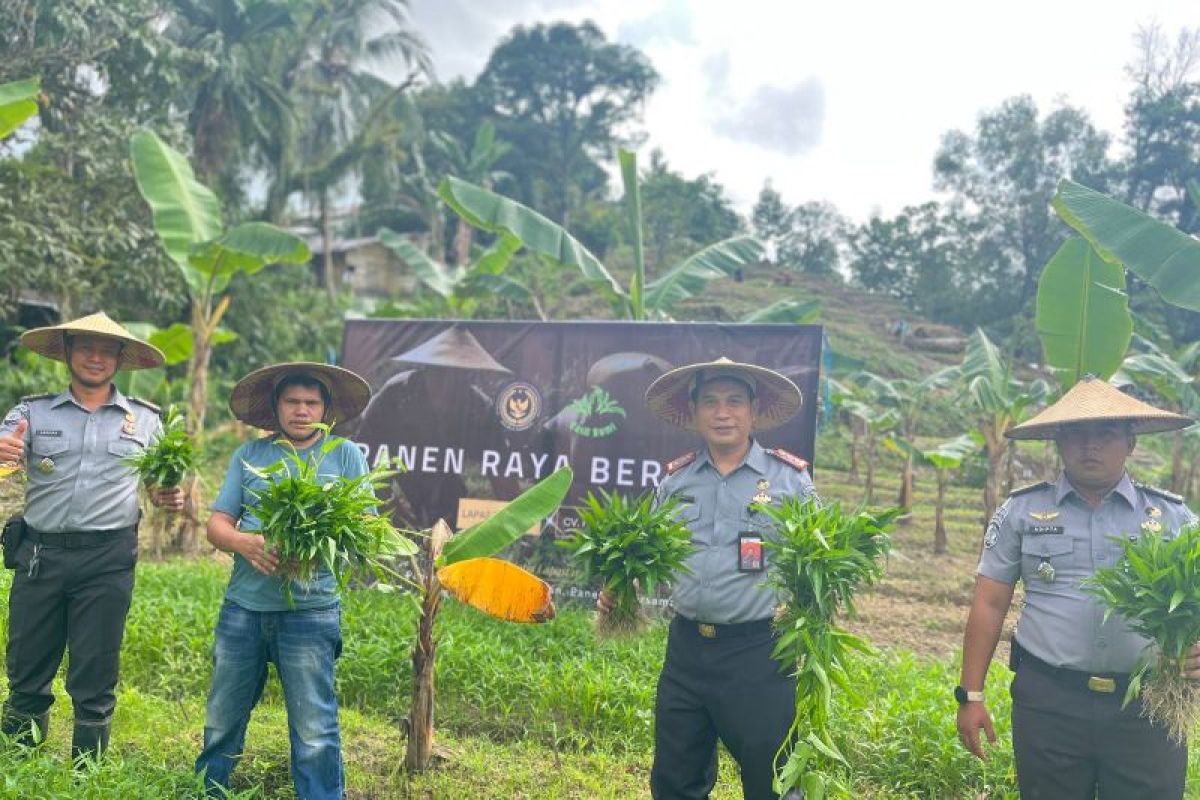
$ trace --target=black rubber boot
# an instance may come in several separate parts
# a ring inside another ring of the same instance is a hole
[[[94,763],[99,760],[103,753],[108,749],[110,732],[110,723],[81,723],[77,721],[74,725],[71,750],[73,762],[76,769],[81,769],[85,767],[89,760]]]
[[[17,712],[6,704],[0,717],[0,732],[9,737],[12,743],[27,747],[35,747],[43,743],[47,738],[49,726],[49,712],[34,716]]]

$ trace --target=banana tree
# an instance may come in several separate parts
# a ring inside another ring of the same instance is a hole
[[[423,313],[462,319],[471,318],[483,298],[495,296],[528,302],[533,305],[540,318],[546,320],[546,315],[535,294],[522,284],[503,274],[522,245],[519,240],[509,235],[500,236],[491,247],[470,264],[450,266],[435,260],[408,237],[382,227],[377,234],[378,240],[391,250],[409,266],[422,284],[438,297],[442,308],[423,306]]]
[[[1200,357],[1200,342],[1195,342],[1172,355],[1146,339],[1137,336],[1134,345],[1140,350],[1126,357],[1113,379],[1117,384],[1131,384],[1152,390],[1178,413],[1194,416],[1200,412],[1200,396],[1194,386],[1193,372]],[[1200,438],[1193,429],[1171,432],[1171,465],[1170,490],[1185,494],[1190,490],[1197,456],[1196,448]]]
[[[860,425],[866,441],[864,457],[865,463],[865,475],[863,504],[870,505],[874,502],[874,480],[875,468],[878,458],[878,443],[885,433],[892,431],[899,424],[900,418],[895,409],[876,406],[865,400],[847,396],[840,399],[840,407]]]
[[[433,631],[444,588],[457,598],[493,616],[518,622],[545,622],[553,617],[553,605],[547,584],[510,563],[492,557],[556,511],[571,487],[572,469],[564,466],[518,496],[493,516],[452,536],[449,527],[441,519],[429,533],[423,565],[414,561],[415,582],[421,593],[421,616],[412,655],[413,679],[411,707],[406,723],[408,737],[404,767],[411,771],[424,771],[431,765],[434,729],[436,639]]]
[[[919,381],[904,379],[888,380],[867,370],[855,374],[854,380],[868,392],[880,406],[891,409],[896,413],[895,439],[914,444],[920,422],[928,402],[936,392],[952,386],[958,373],[956,367],[948,367],[929,375]],[[896,505],[906,511],[911,510],[914,494],[913,457],[905,456]]]
[[[996,346],[978,327],[967,341],[964,358],[958,369],[964,395],[973,411],[989,464],[984,493],[985,520],[990,519],[1000,501],[1012,489],[1014,462],[1014,441],[1005,438],[1005,432],[1022,419],[1027,408],[1044,401],[1052,392],[1047,381],[1036,379],[1027,383],[1012,376],[1012,359],[1003,357]]]
[[[952,473],[960,468],[965,459],[978,448],[979,443],[970,434],[964,434],[954,439],[944,442],[932,448],[926,449],[920,448],[907,441],[887,438],[884,444],[891,450],[922,465],[933,469],[936,477],[937,489],[935,504],[935,523],[933,549],[934,554],[943,554],[947,552],[947,535],[944,521],[945,491]]]
[[[648,280],[644,255],[640,192],[635,153],[621,150],[618,155],[625,192],[624,202],[633,251],[634,269],[628,285],[623,287],[599,260],[564,228],[519,202],[453,177],[445,178],[439,186],[439,195],[463,219],[476,228],[491,234],[514,237],[538,256],[577,269],[607,300],[616,318],[636,320],[669,319],[673,308],[681,302],[700,293],[714,280],[734,275],[740,269],[761,259],[764,251],[761,242],[751,236],[735,236],[708,246],[667,270],[653,280]],[[775,321],[808,321],[814,314],[811,305],[782,300],[757,314]]]
[[[1156,289],[1166,302],[1200,312],[1200,281],[1196,281],[1196,266],[1200,261],[1200,241],[1169,224],[1156,219],[1134,208],[1072,181],[1063,179],[1051,203],[1063,220],[1087,240],[1103,260],[1113,265],[1131,270],[1150,286]],[[1189,185],[1194,200],[1200,194]]]
[[[0,84],[0,140],[6,138],[29,118],[37,113],[38,107],[36,100],[40,93],[40,81],[36,78]]]
[[[1106,380],[1118,369],[1129,345],[1133,327],[1125,286],[1124,272],[1119,263],[1106,260],[1084,238],[1072,237],[1065,242],[1046,265],[1039,281],[1036,301],[1035,324],[1043,345],[1045,362],[1059,377],[1064,392],[1088,372]]]
[[[305,241],[273,225],[259,222],[246,223],[225,231],[217,197],[197,180],[188,161],[149,130],[133,135],[130,145],[134,174],[140,192],[151,209],[154,226],[165,251],[180,269],[188,289],[191,303],[190,314],[191,351],[188,363],[189,398],[187,419],[191,434],[203,433],[207,399],[207,377],[212,348],[220,338],[219,325],[233,298],[225,292],[234,274],[252,275],[271,263],[306,263],[311,256]],[[187,525],[179,543],[184,550],[194,550],[198,544],[194,525]],[[200,506],[195,477],[186,488],[193,511]]]
[[[443,131],[432,131],[429,135],[430,143],[450,166],[450,172],[464,179],[490,189],[498,182],[512,178],[509,173],[495,169],[495,164],[511,150],[511,144],[496,140],[494,124],[486,119],[476,130],[473,142],[469,150],[450,134]],[[466,265],[470,258],[472,248],[473,228],[461,217],[456,227],[453,240],[454,262],[458,266]]]

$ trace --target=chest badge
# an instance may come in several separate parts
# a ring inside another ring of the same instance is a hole
[[[1157,533],[1161,531],[1162,527],[1161,523],[1155,519],[1149,519],[1140,524],[1143,532],[1150,533]]]
[[[44,457],[39,462],[37,466],[38,471],[43,474],[51,474],[55,468],[55,463],[50,457]]]
[[[122,427],[122,434],[133,436],[136,432],[136,416],[131,412],[125,415],[124,421]]]
[[[1037,569],[1037,574],[1040,579],[1047,583],[1054,582],[1056,573],[1054,568],[1048,559],[1043,558],[1040,563]]]
[[[770,482],[766,479],[759,479],[756,485],[757,492],[752,499],[753,503],[767,504],[771,502],[771,497],[768,491],[770,487]]]
[[[1162,513],[1161,509],[1156,507],[1151,506],[1146,508],[1146,515],[1152,519],[1156,519],[1161,517]]]
[[[1033,519],[1040,522],[1047,522],[1056,519],[1059,515],[1059,511],[1052,511],[1040,512],[1030,511],[1029,516]]]

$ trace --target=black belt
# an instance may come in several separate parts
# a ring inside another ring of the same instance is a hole
[[[682,630],[698,635],[703,638],[712,639],[721,639],[770,634],[773,620],[769,618],[742,623],[724,624],[704,623],[676,615],[672,624],[678,624]]]
[[[1019,668],[1029,668],[1049,677],[1063,685],[1100,694],[1114,694],[1123,698],[1128,687],[1130,677],[1129,673],[1093,673],[1062,667],[1056,667],[1035,656],[1022,648],[1019,664]]]
[[[136,531],[137,525],[108,530],[61,532],[41,532],[27,526],[26,535],[32,541],[47,547],[57,547],[66,549],[95,547],[105,544],[117,537]]]

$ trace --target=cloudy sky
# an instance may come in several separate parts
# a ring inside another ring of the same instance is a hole
[[[517,23],[594,20],[612,40],[636,46],[648,55],[663,81],[647,106],[644,121],[648,149],[661,146],[672,166],[690,176],[712,171],[744,211],[768,178],[789,203],[824,199],[859,221],[876,212],[887,214],[933,197],[931,164],[942,133],[953,128],[972,130],[979,113],[1016,94],[1030,93],[1044,111],[1064,98],[1088,111],[1097,125],[1118,137],[1130,85],[1123,68],[1135,58],[1134,34],[1138,26],[1157,22],[1173,37],[1181,26],[1200,24],[1197,0],[1147,0],[1107,3],[1090,0],[1016,0],[988,4],[959,0],[843,0],[837,3],[803,0],[410,0],[413,23],[430,44],[439,79],[476,77],[496,42]]]

